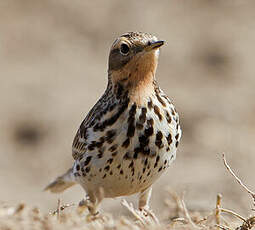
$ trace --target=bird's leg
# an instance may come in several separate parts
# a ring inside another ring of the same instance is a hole
[[[159,221],[155,214],[154,214],[152,210],[150,210],[149,205],[150,200],[152,191],[152,189],[153,188],[149,187],[148,188],[144,190],[140,193],[139,200],[139,209],[144,216],[146,217],[150,217],[155,223],[159,223]]]
[[[88,194],[85,199],[84,199],[79,203],[79,207],[78,210],[80,213],[84,211],[86,209],[88,209],[89,213],[87,217],[87,220],[90,221],[104,217],[100,215],[98,209],[100,204],[104,197],[104,192],[102,188],[99,188],[97,192],[96,193],[92,192],[88,192]]]
[[[84,198],[86,199],[81,200],[79,203],[78,209],[79,213],[82,213],[87,208],[90,213],[90,215],[95,216],[99,213],[97,209],[100,202],[98,202],[98,200],[95,195],[90,193],[91,194],[89,194]]]
[[[149,202],[151,197],[152,189],[151,187],[150,187],[146,189],[141,192],[139,196],[139,206],[138,204],[139,210],[143,211],[141,210],[149,210]]]

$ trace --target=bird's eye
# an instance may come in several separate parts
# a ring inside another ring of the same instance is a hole
[[[122,45],[121,43],[120,50],[121,54],[126,55],[128,54],[130,49],[128,45],[124,43]]]

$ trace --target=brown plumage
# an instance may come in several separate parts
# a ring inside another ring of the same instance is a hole
[[[89,198],[91,214],[97,213],[97,207],[102,198],[102,191],[105,198],[129,195],[140,192],[139,205],[140,210],[148,207],[151,191],[151,186],[156,180],[168,167],[175,158],[177,147],[181,137],[181,131],[179,123],[179,116],[170,100],[159,87],[156,81],[155,76],[158,61],[159,49],[165,42],[159,41],[156,37],[146,33],[130,32],[119,37],[112,45],[109,57],[108,78],[108,83],[106,91],[84,119],[79,128],[73,142],[73,157],[75,161],[73,167],[68,172],[51,183],[46,189],[55,192],[59,192],[75,183],[79,183],[84,189]]]

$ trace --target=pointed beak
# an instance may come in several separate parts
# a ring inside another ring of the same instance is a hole
[[[145,51],[149,52],[149,51],[160,48],[163,44],[164,45],[165,42],[163,41],[154,41],[156,42],[151,42],[145,46]]]

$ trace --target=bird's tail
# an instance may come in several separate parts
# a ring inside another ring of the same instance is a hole
[[[76,184],[73,174],[73,170],[71,167],[66,173],[58,177],[52,182],[44,189],[45,191],[48,190],[53,193],[60,193],[67,189],[75,184]]]

